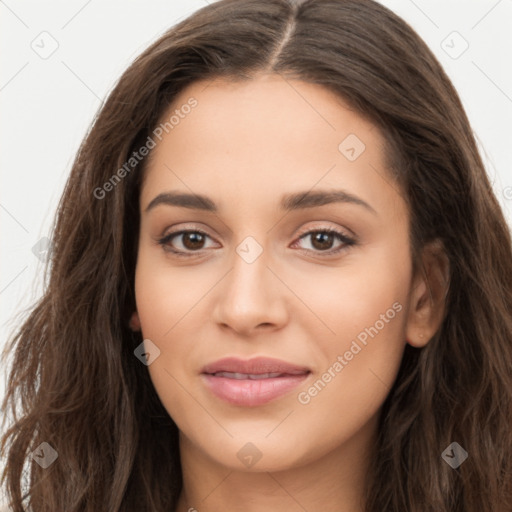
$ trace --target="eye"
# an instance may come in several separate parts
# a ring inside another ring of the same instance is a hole
[[[204,245],[206,238],[211,238],[205,232],[196,229],[194,230],[184,230],[172,232],[159,239],[158,243],[162,246],[165,251],[171,252],[177,256],[189,257],[192,254],[187,254],[187,251],[193,252],[197,252],[205,248]],[[181,241],[182,248],[177,249],[173,247],[171,241],[176,238]]]
[[[342,232],[331,228],[327,228],[325,229],[319,229],[311,230],[303,234],[299,237],[299,241],[310,238],[312,249],[306,248],[307,252],[317,252],[324,253],[328,255],[336,254],[349,247],[356,244],[356,240]],[[336,239],[340,244],[338,247],[334,249],[332,247]],[[294,245],[298,244],[296,241]]]

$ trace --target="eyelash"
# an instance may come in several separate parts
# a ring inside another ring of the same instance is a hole
[[[323,233],[334,234],[339,241],[343,242],[343,245],[334,250],[320,251],[305,249],[305,251],[331,256],[349,248],[350,247],[356,244],[356,240],[333,228],[327,228],[323,229],[318,229],[310,230],[302,234],[298,237],[298,241],[310,235],[318,233]],[[157,240],[158,244],[160,244],[165,252],[169,252],[178,257],[192,257],[197,254],[200,250],[196,251],[186,252],[172,248],[168,244],[173,238],[183,234],[198,233],[204,236],[211,238],[207,233],[199,229],[190,229],[172,232]]]

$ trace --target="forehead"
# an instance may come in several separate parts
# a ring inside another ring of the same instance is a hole
[[[147,205],[153,196],[167,189],[218,196],[222,207],[222,195],[230,196],[230,201],[246,206],[258,200],[270,205],[276,204],[284,193],[315,188],[343,187],[379,203],[396,200],[396,188],[389,188],[389,178],[384,179],[384,140],[378,128],[351,108],[347,103],[330,91],[318,85],[296,80],[285,79],[278,75],[269,75],[245,82],[232,82],[225,80],[204,81],[193,83],[179,94],[161,118],[161,140],[155,139],[157,145],[152,151],[142,190],[141,206]]]
[[[333,146],[336,154],[344,134],[352,133],[368,140],[364,142],[383,142],[375,126],[363,117],[341,98],[322,86],[297,80],[286,79],[278,75],[263,75],[251,80],[234,82],[224,79],[196,82],[180,92],[161,119],[161,128],[174,139],[175,143],[184,144],[194,136],[194,145],[200,144],[203,136],[204,145],[236,149],[234,142],[245,143],[241,150],[249,150],[264,142],[270,147],[270,142],[283,148],[292,147],[298,142],[303,143],[305,137],[311,141],[309,145],[318,144],[320,138],[325,140],[325,147],[318,147],[319,151]],[[228,132],[232,137],[236,130],[236,138],[232,144],[225,136]],[[192,102],[196,103],[192,109],[188,105]],[[171,126],[164,124],[172,119]]]

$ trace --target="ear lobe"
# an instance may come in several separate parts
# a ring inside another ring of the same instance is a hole
[[[129,322],[129,326],[132,331],[139,331],[141,330],[141,326],[139,317],[137,312],[135,311],[134,311],[131,316]]]
[[[445,316],[446,298],[449,290],[450,274],[450,264],[441,240],[436,240],[423,247],[421,258],[421,266],[413,280],[413,287],[410,296],[409,310],[406,331],[407,342],[414,347],[420,348],[426,345],[439,329]]]

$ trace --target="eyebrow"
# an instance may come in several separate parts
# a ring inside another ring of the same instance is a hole
[[[315,191],[305,191],[283,195],[280,206],[283,211],[291,211],[317,207],[334,203],[346,203],[358,205],[363,207],[374,214],[377,214],[376,210],[370,205],[362,199],[343,190],[319,190]],[[161,204],[205,211],[214,213],[218,212],[218,207],[212,199],[204,195],[178,192],[165,192],[156,196],[148,205],[144,211],[147,212]]]

